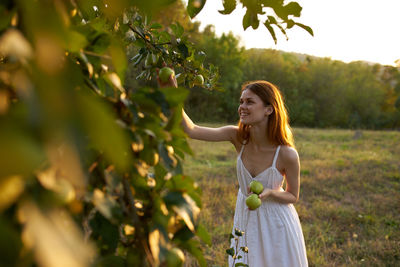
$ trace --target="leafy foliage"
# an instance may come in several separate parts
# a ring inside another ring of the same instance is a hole
[[[182,161],[186,153],[191,153],[180,125],[181,112],[188,90],[184,88],[169,88],[161,90],[148,87],[127,89],[124,84],[127,67],[126,50],[129,46],[136,53],[130,60],[140,71],[138,79],[153,80],[156,68],[171,63],[182,76],[182,84],[189,88],[195,74],[201,73],[206,79],[205,88],[213,88],[215,71],[204,68],[201,60],[197,60],[196,52],[185,36],[181,25],[176,23],[165,29],[150,20],[146,5],[131,6],[130,1],[36,1],[10,2],[1,6],[8,19],[2,26],[1,45],[1,130],[0,146],[1,176],[1,194],[7,197],[1,199],[2,231],[8,229],[12,246],[4,259],[12,266],[19,261],[37,262],[46,265],[55,265],[53,254],[65,265],[78,266],[88,265],[96,254],[95,266],[144,264],[157,265],[163,262],[170,262],[170,250],[175,246],[193,253],[203,267],[205,263],[195,235],[209,244],[211,239],[197,220],[201,205],[200,198],[201,191],[190,178],[182,175]],[[63,226],[66,220],[72,221],[68,228]],[[65,218],[61,222],[57,214],[61,212]],[[21,238],[22,234],[29,237],[29,242]],[[64,235],[58,233],[59,227],[63,227]],[[19,254],[21,248],[30,253]],[[81,248],[79,252],[74,251],[73,246]],[[12,214],[22,214],[16,219]],[[40,232],[47,237],[41,239]],[[72,236],[67,243],[66,236]],[[91,240],[83,243],[84,238]]]
[[[235,264],[236,260],[240,260],[243,256],[241,256],[245,254],[242,253],[248,253],[248,248],[246,247],[240,247],[239,249],[239,238],[242,238],[244,235],[246,233],[237,228],[234,229],[234,234],[230,234],[229,241],[233,246],[226,250],[226,253],[233,259],[232,262],[232,267],[241,266],[246,266],[248,267],[248,265],[240,262],[236,263]],[[242,255],[239,255],[239,253],[242,254]],[[232,239],[234,239],[233,241],[232,243]]]
[[[290,2],[285,4],[283,0],[241,0],[240,2],[246,10],[242,23],[245,30],[251,26],[253,29],[257,29],[261,22],[266,27],[276,44],[277,43],[277,39],[275,31],[277,27],[280,31],[288,40],[287,30],[295,26],[301,27],[313,36],[313,30],[308,26],[294,21],[292,17],[300,17],[302,8],[297,2]],[[222,14],[229,14],[235,10],[237,6],[237,0],[224,0],[223,2],[224,10],[218,11]],[[260,21],[260,16],[263,18]]]

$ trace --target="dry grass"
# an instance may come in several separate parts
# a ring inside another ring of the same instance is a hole
[[[400,132],[380,131],[362,131],[362,137],[355,139],[355,132],[350,130],[297,129],[294,130],[297,149],[301,160],[301,186],[300,201],[295,205],[300,217],[305,238],[308,258],[310,266],[400,266]],[[232,145],[228,143],[210,143],[192,140],[190,142],[196,157],[186,159],[184,171],[198,182],[203,191],[202,199],[203,203],[201,220],[212,237],[212,247],[204,247],[208,266],[227,266],[227,255],[225,251],[228,247],[228,237],[232,226],[234,209],[238,187],[235,168],[236,154]],[[195,265],[192,260],[190,266]]]

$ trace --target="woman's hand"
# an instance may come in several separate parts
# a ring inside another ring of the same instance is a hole
[[[158,72],[159,74],[159,69],[156,70],[157,74],[157,81],[160,88],[173,87],[178,87],[176,78],[174,74],[171,74],[166,82],[162,82],[159,77]]]
[[[258,196],[261,200],[265,200],[266,199],[272,194],[273,190],[268,188],[264,188],[263,192],[258,195]],[[247,187],[247,193],[248,195],[252,194],[251,189],[250,191],[250,187]]]
[[[260,193],[259,197],[261,200],[265,200],[272,194],[273,190],[268,188],[265,188],[261,194]]]

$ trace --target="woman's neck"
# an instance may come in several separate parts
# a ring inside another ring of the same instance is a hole
[[[269,141],[267,135],[267,124],[266,122],[264,123],[256,124],[251,126],[249,130],[250,130],[250,133],[249,144],[251,144],[256,148],[268,147],[272,147],[275,145]]]

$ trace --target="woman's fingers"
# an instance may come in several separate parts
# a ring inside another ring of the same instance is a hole
[[[267,188],[265,188],[261,194],[260,193],[259,198],[263,200],[267,198],[270,194],[271,193],[271,189]]]

